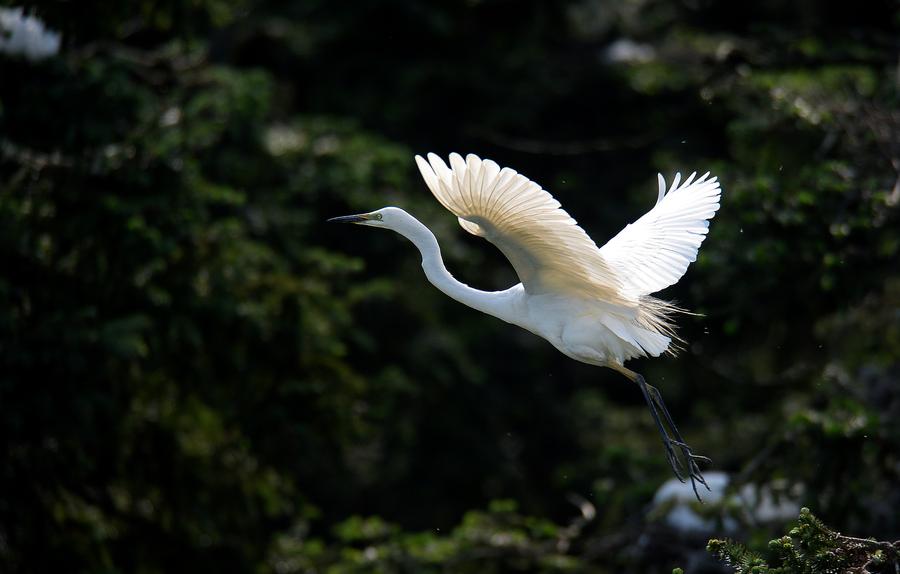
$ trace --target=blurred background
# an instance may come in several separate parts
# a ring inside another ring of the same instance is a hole
[[[0,409],[0,572],[474,572],[731,572],[705,549],[709,537],[731,537],[766,555],[769,540],[789,530],[802,505],[841,533],[887,540],[900,539],[900,34],[900,9],[895,1],[511,0],[264,0],[0,2]],[[531,334],[459,305],[426,283],[415,248],[393,233],[323,223],[326,218],[396,204],[435,230],[451,273],[481,289],[504,289],[518,280],[494,247],[462,231],[421,182],[412,155],[453,151],[494,159],[544,185],[600,244],[654,205],[657,175],[711,170],[723,182],[723,202],[697,260],[680,283],[660,294],[699,314],[678,318],[685,348],[679,357],[630,362],[661,390],[688,443],[715,462],[706,472],[717,490],[702,507],[673,485],[654,424],[637,389],[615,372],[576,363]]]

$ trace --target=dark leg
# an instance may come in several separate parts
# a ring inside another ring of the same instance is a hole
[[[688,467],[688,475],[696,497],[701,501],[697,488],[697,482],[706,487],[709,492],[711,490],[701,472],[697,463],[700,461],[708,463],[713,462],[707,457],[693,454],[691,447],[686,444],[663,401],[661,394],[656,388],[646,383],[641,375],[637,375],[636,381],[642,388],[646,399],[650,397],[657,408],[663,415],[676,440],[672,440],[664,434],[664,441],[679,447]],[[657,413],[651,408],[654,418],[659,422]],[[676,475],[684,482],[683,476]]]
[[[648,385],[642,376],[620,365],[609,365],[625,375],[639,386],[658,429],[665,449],[667,460],[675,475],[681,482],[685,482],[686,477],[690,479],[693,490],[697,499],[702,501],[698,492],[697,486],[698,482],[710,490],[698,466],[698,461],[711,462],[709,458],[693,454],[692,449],[684,441],[664,403],[661,394],[655,387]],[[674,450],[675,446],[680,450],[687,466],[687,473]],[[674,435],[674,439],[669,436],[661,419],[660,413]]]
[[[635,380],[638,385],[647,403],[650,412],[661,436],[667,460],[674,474],[681,482],[685,482],[684,469],[673,448],[675,442],[670,438],[660,417],[657,411],[657,406],[650,393],[649,386],[639,374]]]

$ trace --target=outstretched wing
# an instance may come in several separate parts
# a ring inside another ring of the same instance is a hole
[[[551,195],[534,182],[508,168],[501,169],[495,162],[481,159],[471,154],[464,160],[459,154],[450,154],[450,168],[437,155],[429,154],[428,161],[416,155],[416,161],[428,187],[441,204],[459,218],[460,225],[468,232],[485,238],[499,248],[510,261],[527,291],[532,294],[565,291],[614,302],[622,302],[622,285],[596,245]]]
[[[708,231],[709,221],[718,209],[721,191],[717,177],[708,178],[708,172],[695,181],[695,173],[679,186],[681,175],[677,174],[667,194],[664,176],[659,175],[659,196],[655,206],[635,222],[627,226],[599,250],[601,254],[623,283],[629,295],[640,296],[656,292],[677,282],[684,274],[690,263],[696,260],[698,250]]]

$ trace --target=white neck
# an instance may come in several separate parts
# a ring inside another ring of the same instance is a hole
[[[496,292],[484,291],[472,288],[454,278],[444,266],[439,245],[434,235],[427,227],[412,216],[404,212],[408,219],[390,228],[410,240],[419,250],[422,256],[422,266],[428,280],[445,294],[463,304],[509,322],[512,315],[512,302],[509,290]]]

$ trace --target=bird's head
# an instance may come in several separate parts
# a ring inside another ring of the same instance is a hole
[[[401,209],[394,207],[386,207],[381,209],[368,213],[336,217],[328,219],[327,222],[340,223],[352,223],[356,224],[397,230],[411,218],[406,212]]]

